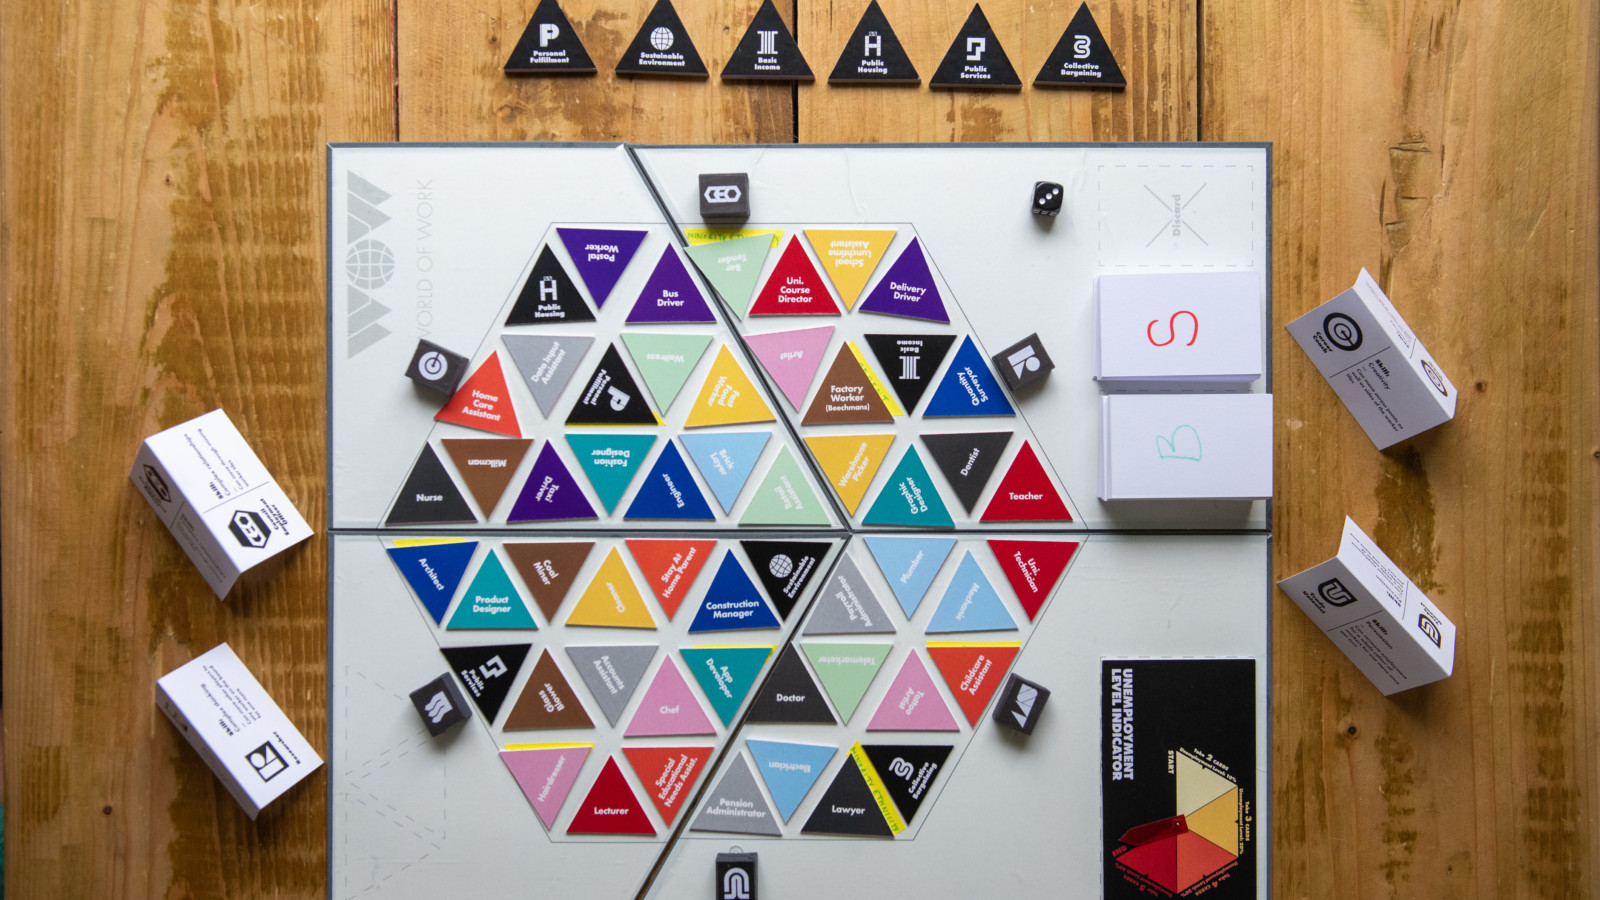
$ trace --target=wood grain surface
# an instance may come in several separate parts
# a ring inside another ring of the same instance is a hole
[[[757,0],[681,0],[677,5],[713,76],[705,81],[617,78],[611,70],[651,3],[568,0],[562,4],[602,72],[597,77],[508,79],[499,71],[535,4],[532,0],[4,1],[0,6],[1,347],[0,470],[7,887],[13,897],[320,897],[325,892],[325,777],[320,773],[252,824],[153,707],[154,679],[219,641],[228,640],[314,743],[325,742],[325,540],[313,538],[270,580],[220,604],[125,479],[141,438],[213,407],[225,407],[314,527],[324,529],[324,142],[396,140],[625,140],[651,142],[1054,140],[1274,140],[1274,319],[1279,325],[1373,271],[1463,393],[1455,422],[1380,454],[1279,328],[1274,339],[1278,412],[1274,571],[1281,578],[1332,555],[1344,514],[1364,526],[1462,628],[1454,678],[1386,700],[1281,596],[1274,598],[1273,897],[1578,897],[1600,895],[1600,520],[1600,10],[1594,0],[1512,3],[1091,0],[1131,85],[1123,92],[946,93],[919,88],[829,88],[823,83],[866,0],[780,3],[820,83],[806,86],[723,84],[717,77]],[[993,1],[984,10],[1026,83],[1077,7],[1076,0]],[[926,82],[970,7],[964,0],[881,0]]]

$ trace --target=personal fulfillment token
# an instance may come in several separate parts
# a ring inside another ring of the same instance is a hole
[[[506,74],[580,74],[595,73],[596,67],[556,0],[541,0],[527,26],[504,67]]]

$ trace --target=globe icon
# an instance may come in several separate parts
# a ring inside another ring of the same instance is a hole
[[[783,578],[788,576],[793,570],[793,563],[790,557],[784,554],[780,554],[773,557],[769,564],[769,570],[776,578]]]
[[[653,47],[658,50],[664,51],[670,48],[674,42],[674,34],[670,29],[664,26],[656,27],[651,33],[650,40]]]
[[[356,242],[349,247],[346,260],[347,273],[353,285],[364,290],[370,290],[381,287],[391,279],[394,273],[395,259],[389,248],[381,242],[369,239]]]

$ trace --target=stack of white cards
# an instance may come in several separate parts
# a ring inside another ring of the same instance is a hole
[[[1253,382],[1263,375],[1264,348],[1260,277],[1256,272],[1242,272],[1106,275],[1097,277],[1094,304],[1096,339],[1094,345],[1094,377],[1104,383],[1191,382]]]
[[[1111,394],[1102,396],[1102,416],[1099,496],[1104,500],[1157,499],[1269,499],[1272,493],[1272,395],[1263,394]]]

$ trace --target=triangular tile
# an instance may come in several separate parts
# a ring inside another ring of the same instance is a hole
[[[1049,597],[1080,544],[1076,541],[1047,541],[990,539],[988,543],[996,559],[1031,621],[1035,619],[1041,607]]]
[[[1016,624],[971,552],[966,551],[926,630],[929,634],[938,633],[1016,630]]]
[[[892,838],[894,834],[879,808],[878,804],[854,756],[847,758],[802,829],[803,833]]]
[[[469,491],[486,517],[491,515],[527,451],[533,443],[531,439],[506,439],[442,438],[441,443],[465,482]]]
[[[830,548],[831,544],[786,540],[776,541],[740,540],[741,545],[769,598],[781,618],[785,621],[820,567]]]
[[[803,425],[825,425],[893,423],[893,417],[879,396],[872,382],[848,347],[841,346],[802,420]]]
[[[717,293],[741,318],[745,316],[766,257],[771,247],[771,238],[765,234],[755,234],[727,240],[695,245],[685,251]]]
[[[782,820],[787,822],[838,750],[835,746],[748,739],[746,743],[756,767],[772,796]]]
[[[953,521],[919,454],[914,446],[909,446],[862,521],[869,525],[924,527],[953,527]]]
[[[737,432],[681,433],[679,438],[689,456],[712,491],[725,513],[731,513],[761,454],[771,436],[770,432]]]
[[[907,658],[867,727],[867,731],[958,731],[959,727],[929,675],[919,655],[913,650]]]
[[[485,629],[538,629],[525,603],[511,582],[509,575],[494,549],[490,548],[483,562],[465,591],[447,626],[448,630]]]
[[[918,238],[914,237],[862,302],[859,311],[945,323],[950,321],[942,297],[933,280],[929,264]]]
[[[907,619],[913,616],[955,543],[954,538],[908,538],[866,537],[865,541],[880,570],[890,585]]]
[[[527,26],[504,67],[506,74],[574,74],[595,73],[596,67],[556,0],[541,0]]]
[[[734,358],[726,345],[721,345],[711,368],[685,421],[685,427],[691,428],[705,426],[738,424],[774,421],[774,415],[748,375]]]
[[[441,410],[434,416],[435,420],[501,434],[514,438],[522,437],[515,410],[511,400],[497,351],[487,358],[473,374],[468,377]]]
[[[449,475],[431,445],[425,444],[397,497],[385,521],[385,525],[442,524],[478,521],[461,492]]]
[[[934,781],[945,765],[953,745],[863,745],[863,750],[904,820],[909,823],[915,816]]]
[[[641,700],[625,733],[625,737],[677,735],[715,735],[715,728],[674,662],[669,656],[663,662]]]
[[[753,20],[731,55],[721,74],[722,80],[748,80],[813,81],[813,75],[792,35],[771,0],[763,0]]]
[[[492,723],[518,675],[531,646],[527,644],[491,645],[440,648],[442,653],[487,722]]]
[[[613,288],[634,256],[647,233],[641,230],[595,229],[585,228],[557,228],[557,234],[597,307],[603,307]]]
[[[784,445],[754,494],[740,522],[741,526],[764,525],[826,525],[831,523],[821,501],[805,477],[798,462],[788,447]]]
[[[748,312],[749,316],[772,315],[839,315],[838,307],[829,294],[825,283],[806,252],[798,235],[792,235],[785,246],[773,271],[759,292]]]
[[[622,773],[614,757],[607,760],[595,782],[576,812],[567,830],[567,834],[619,834],[652,835],[657,833],[633,790]]]
[[[656,440],[655,434],[601,434],[567,433],[566,440],[607,513],[612,513]]]
[[[743,567],[730,549],[725,554],[718,570],[713,579],[689,628],[690,633],[716,631],[777,628],[780,624]]]
[[[699,287],[692,278],[675,248],[668,244],[625,321],[630,324],[645,323],[705,323],[716,321]]]
[[[462,580],[466,569],[478,545],[477,541],[464,541],[390,547],[386,551],[436,624],[440,622]]]
[[[542,415],[549,416],[593,342],[592,337],[563,335],[521,335],[505,334],[502,338],[523,380],[523,385],[529,389]]]
[[[804,633],[808,635],[893,633],[895,629],[853,558],[848,554],[842,554],[837,567],[815,602]]]
[[[623,333],[623,340],[636,367],[660,410],[664,412],[671,406],[712,339],[711,335],[679,334]]]
[[[1020,643],[968,644],[929,642],[928,653],[970,724],[975,728],[994,694],[1005,682],[1006,674],[1020,649]]]
[[[948,481],[966,510],[970,515],[987,484],[1013,434],[1013,432],[997,432],[945,434],[923,434],[922,438],[936,465]]]
[[[680,654],[725,726],[731,725],[744,699],[756,682],[766,661],[776,647],[769,645],[707,645],[682,648]]]
[[[612,547],[594,577],[565,620],[567,625],[653,629],[656,627],[644,600],[616,548]]]
[[[595,519],[597,515],[556,450],[554,442],[546,442],[532,468],[530,474],[508,516],[508,523],[578,519]]]
[[[715,516],[702,494],[675,444],[669,440],[664,446],[650,472],[643,480],[625,516],[626,520],[714,520]]]
[[[743,754],[735,754],[728,764],[715,788],[709,792],[690,826],[691,831],[781,836],[781,830],[757,783]]]
[[[616,66],[617,75],[640,75],[687,77],[708,77],[709,73],[670,0],[658,0]]]
[[[923,413],[923,417],[1013,416],[1014,409],[1002,390],[999,383],[970,336],[966,336]]]
[[[830,84],[849,83],[909,84],[920,83],[920,77],[898,38],[876,0],[872,0],[842,51],[828,80]]]
[[[834,329],[832,325],[786,331],[746,335],[745,342],[796,411],[800,409],[822,360]]]
[[[675,822],[683,804],[692,796],[692,787],[697,782],[714,747],[625,747],[623,751],[640,782],[665,823],[669,827]]]
[[[548,244],[543,247],[504,324],[509,327],[515,326],[586,322],[594,322],[594,316],[576,285]]]
[[[827,275],[848,311],[852,308],[896,235],[895,230],[841,229],[807,229],[804,233],[823,270]]]
[[[975,4],[968,18],[958,33],[929,82],[930,88],[942,88],[988,90],[1020,90],[1022,83],[979,5]]]
[[[512,748],[501,751],[500,756],[547,830],[551,828],[585,761],[594,744],[554,744]]]
[[[818,686],[792,644],[788,644],[780,654],[771,673],[753,700],[746,721],[752,723],[814,723],[837,724]]]
[[[883,370],[888,381],[908,413],[913,413],[954,342],[956,336],[945,334],[868,334],[864,337]]]
[[[708,560],[716,544],[716,540],[693,540],[665,539],[657,540],[631,539],[626,541],[629,550],[669,619],[673,618],[682,601],[691,591],[697,576]]]
[[[624,364],[615,343],[607,347],[600,362],[584,384],[582,392],[566,420],[567,425],[656,425],[660,422],[651,410],[635,380]]]
[[[895,439],[895,434],[867,435],[810,435],[804,440],[825,476],[850,515],[854,514]]]
[[[983,522],[1014,521],[1072,521],[1071,515],[1057,490],[1046,473],[1030,442],[1025,441],[1002,480],[982,516]]]
[[[651,645],[570,646],[564,648],[569,658],[610,724],[615,726],[627,704],[642,681],[658,647]]]
[[[593,722],[584,709],[576,693],[557,665],[549,650],[545,649],[541,653],[518,699],[502,727],[504,731],[543,729],[593,728]]]
[[[1034,84],[1041,86],[1121,88],[1126,87],[1126,80],[1112,52],[1087,5],[1082,3],[1036,77]]]
[[[556,614],[593,547],[593,542],[508,542],[501,545],[547,621],[553,623]]]
[[[844,723],[848,723],[892,648],[891,644],[810,642],[801,646]]]

